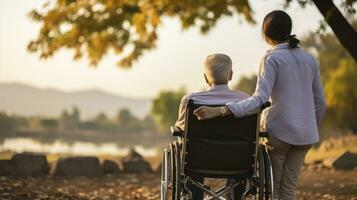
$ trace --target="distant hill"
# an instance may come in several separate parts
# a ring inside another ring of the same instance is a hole
[[[143,117],[147,115],[149,111],[151,103],[151,99],[128,98],[119,96],[95,89],[70,92],[66,92],[53,89],[42,89],[22,84],[12,83],[0,83],[0,111],[4,111],[10,114],[16,114],[29,116],[29,115],[52,116],[59,116],[64,109],[70,109],[74,106],[77,106],[81,110],[81,115],[84,119],[94,117],[100,112],[104,112],[110,117],[115,116],[120,108],[127,108],[135,115],[139,117]]]

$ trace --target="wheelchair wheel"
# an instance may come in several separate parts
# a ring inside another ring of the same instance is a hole
[[[170,158],[171,171],[170,172],[171,176],[171,180],[169,186],[169,187],[171,191],[171,200],[176,200],[176,178],[177,180],[176,171],[176,154],[175,143],[171,143],[170,146],[171,157]]]
[[[265,194],[264,196],[265,190],[265,165],[263,153],[263,145],[259,145],[258,150],[258,176],[259,180],[258,191],[258,200],[264,200]]]
[[[167,194],[167,189],[168,175],[167,170],[168,154],[167,150],[165,147],[163,154],[161,169],[161,177],[160,194],[160,199],[162,200],[166,200]]]
[[[166,149],[165,147],[162,161],[161,178],[161,200],[175,200],[175,189],[174,185],[176,176],[174,175],[175,169],[174,153],[174,149],[172,144],[170,144],[168,149]]]
[[[270,156],[266,147],[264,146],[265,147],[261,149],[264,151],[262,151],[264,159],[265,173],[265,198],[266,200],[273,199],[273,175],[271,161]]]
[[[173,193],[176,200],[180,200],[181,194],[181,158],[181,148],[179,143],[174,141],[173,146],[175,150],[175,154],[173,155],[175,162],[175,169],[174,173],[175,179],[173,187],[175,188],[174,193]]]

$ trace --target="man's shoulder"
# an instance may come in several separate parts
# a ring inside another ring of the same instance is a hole
[[[190,99],[195,100],[209,99],[214,98],[214,99],[218,98],[223,100],[224,99],[230,100],[235,99],[239,100],[247,98],[251,97],[250,96],[250,95],[242,91],[236,90],[228,90],[226,91],[225,91],[224,95],[215,93],[214,92],[206,91],[196,92],[187,94],[183,96],[181,102],[187,102],[189,98]]]
[[[187,100],[191,98],[196,94],[194,93],[187,93],[189,94],[185,94],[182,98],[182,100]]]
[[[247,98],[251,96],[245,92],[237,90],[230,90],[231,93],[243,98]]]
[[[196,93],[189,93],[185,95],[181,98],[181,104],[185,103],[190,99],[194,98],[195,94]]]
[[[193,99],[200,96],[206,95],[210,93],[209,91],[201,91],[197,92],[192,92],[185,95],[184,95],[182,99]]]

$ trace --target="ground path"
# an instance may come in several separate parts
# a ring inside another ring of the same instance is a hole
[[[117,199],[128,200],[155,200],[159,199],[159,175],[121,175],[117,176],[108,176],[100,178],[85,178],[81,177],[73,178],[51,177],[21,178],[0,177],[0,200],[49,200],[53,199],[60,200],[65,200],[70,199],[77,200],[113,200]],[[305,168],[302,173],[302,177],[300,182],[298,195],[300,200],[357,200],[357,171],[339,171],[324,169],[313,169]]]

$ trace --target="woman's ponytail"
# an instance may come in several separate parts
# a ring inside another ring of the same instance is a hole
[[[290,36],[286,36],[288,37],[286,38],[290,48],[296,48],[297,46],[300,42],[296,37],[296,35],[288,35]]]
[[[262,33],[263,37],[269,44],[274,45],[285,42],[288,42],[290,48],[296,48],[298,45],[300,41],[297,39],[295,35],[291,35],[292,25],[292,21],[289,15],[285,12],[281,10],[276,10],[271,12],[266,15],[263,21],[262,28]]]

